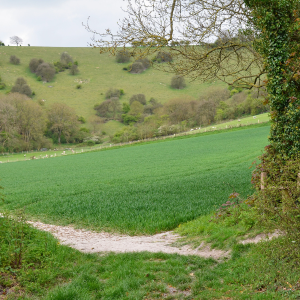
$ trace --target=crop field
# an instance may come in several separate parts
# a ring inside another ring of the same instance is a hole
[[[172,229],[180,224],[212,211],[214,207],[226,202],[233,188],[244,197],[251,193],[250,179],[251,175],[250,164],[261,152],[267,141],[269,126],[243,129],[242,130],[162,142],[69,156],[4,164],[0,164],[0,176],[6,199],[0,208],[3,211],[24,208],[30,218],[58,224],[73,224],[80,227],[134,234],[150,234]]]

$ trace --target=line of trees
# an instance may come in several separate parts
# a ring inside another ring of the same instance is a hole
[[[107,99],[99,105],[94,106],[96,113],[105,123],[109,120],[117,120],[129,126],[124,128],[114,136],[113,141],[118,142],[152,137],[177,133],[195,127],[206,126],[215,122],[220,122],[231,119],[235,119],[247,115],[254,115],[269,111],[269,106],[264,104],[266,92],[262,90],[254,90],[250,91],[246,90],[229,88],[230,89],[214,87],[210,89],[205,95],[196,100],[188,96],[171,99],[163,105],[153,98],[147,101],[144,94],[139,94],[133,95],[128,102],[120,103],[120,92],[116,89],[111,89],[106,93]]]
[[[89,130],[85,129],[80,129],[78,118],[74,109],[64,104],[59,103],[55,103],[46,110],[40,105],[33,101],[25,95],[18,93],[12,93],[0,97],[0,152],[18,152],[23,150],[27,150],[45,148],[53,148],[53,143],[59,143],[74,142],[79,143],[89,136]]]

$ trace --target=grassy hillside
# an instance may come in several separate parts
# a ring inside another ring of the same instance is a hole
[[[78,115],[83,116],[86,118],[95,113],[93,106],[98,103],[101,103],[104,99],[105,93],[109,88],[113,87],[124,90],[125,94],[120,100],[127,101],[134,94],[142,93],[146,95],[147,101],[152,97],[163,103],[172,98],[184,95],[188,95],[197,98],[212,86],[222,85],[222,83],[213,83],[199,84],[199,82],[187,82],[187,87],[182,90],[175,90],[170,88],[171,77],[174,75],[161,72],[151,68],[140,74],[131,74],[121,69],[129,64],[119,64],[115,62],[115,57],[107,55],[100,55],[98,50],[94,48],[66,48],[44,47],[22,47],[11,46],[7,47],[0,47],[0,73],[3,82],[7,84],[6,90],[0,91],[1,94],[5,93],[14,83],[17,77],[22,76],[26,79],[31,88],[36,94],[33,100],[45,99],[46,106],[52,103],[59,102],[64,103],[75,108]],[[60,54],[66,50],[74,59],[78,61],[80,73],[74,76],[68,74],[68,69],[64,72],[57,74],[52,82],[46,83],[40,82],[36,80],[36,76],[30,72],[28,65],[32,58],[41,58],[46,62],[52,62],[59,61]],[[21,65],[13,65],[9,63],[10,55],[16,55],[21,61]],[[83,81],[83,89],[75,89],[79,81]]]
[[[182,223],[209,212],[216,206],[226,201],[232,190],[228,183],[234,186],[238,192],[245,196],[250,193],[251,162],[260,154],[262,148],[266,145],[269,126],[262,127],[169,141],[117,149],[56,158],[45,160],[26,161],[17,163],[0,165],[2,179],[1,184],[5,189],[6,202],[2,208],[11,209],[25,207],[28,214],[46,221],[61,223],[73,223],[82,227],[88,227],[100,230],[104,229],[130,233],[152,233],[172,229]]]

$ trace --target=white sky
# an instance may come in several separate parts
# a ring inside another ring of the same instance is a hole
[[[35,46],[68,47],[86,47],[91,41],[92,34],[86,31],[82,24],[86,22],[90,15],[89,23],[91,28],[99,32],[104,33],[105,29],[109,28],[116,32],[118,20],[123,18],[125,14],[120,7],[126,8],[126,1],[118,0],[0,0],[0,40],[6,44],[10,44],[10,37],[15,36],[22,38],[24,46],[30,45]]]

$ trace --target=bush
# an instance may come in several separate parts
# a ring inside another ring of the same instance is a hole
[[[69,71],[71,75],[75,75],[79,73],[79,70],[77,65],[73,64],[70,68],[70,71]]]
[[[6,87],[5,83],[2,82],[2,79],[0,75],[0,90],[4,89]]]
[[[274,148],[270,145],[265,147],[265,152],[260,158],[261,163],[257,165],[255,170],[252,175],[252,183],[256,189],[256,193],[247,199],[247,201],[255,206],[264,222],[272,228],[270,229],[277,229],[284,233],[286,238],[290,240],[290,248],[297,248],[298,255],[300,255],[299,250],[300,239],[299,194],[300,194],[299,187],[300,182],[299,173],[300,168],[299,157],[285,158],[276,155]]]
[[[120,50],[122,51],[118,51],[116,55],[116,59],[117,63],[125,63],[130,61],[131,54],[129,54],[131,53],[125,50]]]
[[[174,59],[172,59],[172,55],[169,53],[162,51],[160,51],[156,56],[155,61],[159,62],[158,63],[170,62]]]
[[[20,64],[20,59],[15,56],[16,55],[11,55],[10,58],[10,63],[16,65]]]
[[[77,84],[76,87],[77,89],[81,89],[82,87],[82,85],[81,84]]]
[[[54,62],[54,64],[53,64],[55,68],[56,72],[56,73],[63,72],[65,69],[63,65],[59,60],[58,62]]]
[[[138,62],[142,63],[142,64],[144,68],[144,69],[148,69],[150,66],[150,60],[147,58],[141,58],[137,60],[134,62]]]
[[[129,101],[130,105],[135,101],[137,101],[141,103],[142,105],[146,105],[146,99],[144,94],[136,94],[132,96]]]
[[[14,86],[12,87],[11,92],[14,93],[18,93],[23,94],[29,97],[33,96],[32,95],[32,92],[30,88],[27,84],[26,80],[22,77],[18,77],[16,81]]]
[[[111,88],[106,92],[105,97],[106,99],[115,98],[120,98],[121,92],[122,91],[114,88]]]
[[[43,63],[44,61],[42,59],[38,59],[34,58],[30,60],[29,66],[30,70],[32,73],[36,73],[36,71],[39,65]]]
[[[86,119],[82,116],[79,116],[78,119],[79,122],[83,124],[86,123]],[[83,129],[82,127],[81,129]]]
[[[68,69],[69,68],[73,65],[73,60],[71,56],[66,52],[63,52],[61,55],[60,60],[61,64],[65,67],[64,68]]]
[[[54,66],[47,63],[43,63],[39,65],[36,71],[36,74],[41,77],[42,80],[48,82],[52,80],[55,74],[55,70]]]
[[[142,63],[140,62],[135,62],[131,65],[130,69],[130,73],[138,74],[143,72],[144,71],[144,67]]]
[[[182,89],[186,86],[185,84],[185,80],[183,76],[179,75],[174,75],[176,76],[172,77],[171,83],[171,87],[177,89]]]

